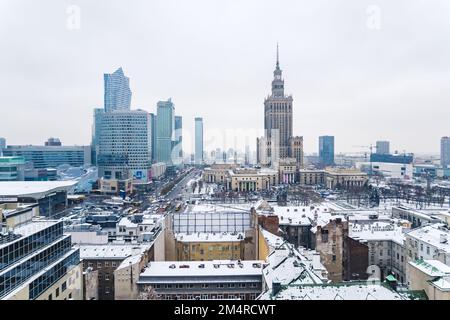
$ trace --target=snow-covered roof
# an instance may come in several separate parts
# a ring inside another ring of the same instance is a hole
[[[273,234],[270,232],[262,228],[260,230],[268,245],[272,250],[279,246],[284,242],[283,238]]]
[[[274,251],[270,253],[266,260],[267,264],[263,271],[263,275],[265,282],[270,290],[274,281],[279,282],[283,285],[296,284],[314,284],[328,282],[326,275],[326,269],[320,262],[320,256],[315,251],[309,256],[301,254],[293,245],[285,241],[282,245],[277,247]]]
[[[405,237],[402,227],[397,225],[393,222],[392,223],[377,221],[372,222],[374,223],[350,223],[349,232],[349,236],[355,240],[370,241],[393,241],[401,245],[403,245]]]
[[[16,181],[0,182],[0,196],[19,197],[23,197],[25,196],[39,198],[44,196],[48,193],[64,190],[68,191],[77,184],[77,181],[71,180],[65,181]]]
[[[405,300],[405,298],[398,293],[380,284],[358,283],[351,283],[343,285],[291,285],[283,289],[274,296],[272,296],[269,290],[258,299],[262,300]]]
[[[233,233],[222,232],[204,233],[199,232],[197,233],[177,233],[176,236],[177,241],[184,242],[238,242],[243,241],[244,237],[245,237],[244,233],[237,233],[239,232]]]
[[[236,276],[240,275],[245,276],[249,275],[253,276],[258,275],[262,275],[263,261],[255,260],[245,260],[240,261],[232,260],[215,260],[211,261],[154,261],[150,262],[140,276],[140,280],[144,281],[144,277],[199,277]]]
[[[86,245],[84,244],[79,246],[80,248],[80,259],[124,259],[130,256],[136,255],[149,250],[151,245],[147,244],[112,244],[90,245]]]
[[[433,277],[446,276],[450,276],[450,267],[443,263],[437,260],[417,260],[415,261],[410,261],[409,264],[413,266],[429,276]]]
[[[450,253],[450,230],[446,228],[445,224],[431,224],[411,230],[411,231],[407,232],[407,236],[411,237],[411,238],[419,240],[447,253]]]

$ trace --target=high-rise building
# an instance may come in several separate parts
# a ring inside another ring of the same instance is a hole
[[[117,110],[130,110],[131,101],[132,93],[129,86],[129,78],[124,75],[122,68],[120,68],[111,74],[104,74],[104,104],[105,112],[109,112]]]
[[[441,164],[444,168],[445,167],[450,165],[450,137],[449,137],[446,136],[441,138]]]
[[[149,177],[148,173],[151,168],[151,131],[150,116],[148,112],[142,110],[122,111],[118,110],[113,112],[103,113],[102,118],[100,132],[98,142],[99,143],[97,160],[99,177],[109,180],[110,179],[120,180],[131,179],[138,181],[147,182]]]
[[[3,149],[6,148],[6,139],[1,137],[0,138],[0,156],[2,156]]]
[[[176,159],[176,163],[174,163],[178,165],[182,164],[183,159],[182,138],[182,117],[180,116],[175,116],[175,137],[173,154]]]
[[[200,117],[196,117],[195,120],[195,165],[199,165],[203,163],[203,118]]]
[[[388,141],[377,141],[376,144],[376,153],[379,154],[390,154],[390,142]]]
[[[290,148],[289,140],[292,136],[293,128],[293,110],[292,106],[293,100],[292,96],[285,95],[284,90],[284,80],[282,77],[282,71],[279,65],[278,45],[277,48],[277,56],[276,67],[274,71],[274,78],[272,82],[272,94],[266,98],[264,102],[264,125],[265,133],[269,139],[273,135],[274,131],[278,131],[279,140],[274,142],[279,143],[279,157],[284,158],[289,157],[289,146]]]
[[[170,98],[166,101],[159,101],[157,104],[156,131],[156,156],[157,162],[163,162],[169,165],[173,165],[172,156],[172,148],[174,137],[175,118],[174,114],[175,110],[174,104],[172,102]]]
[[[157,133],[156,128],[157,118],[155,114],[154,113],[150,113],[151,133],[151,156],[152,162],[156,162],[157,161],[156,150],[156,146],[157,144],[156,139]]]
[[[320,136],[319,139],[319,160],[321,165],[324,166],[330,166],[334,165],[334,136]]]
[[[298,167],[303,167],[304,163],[303,158],[304,154],[303,153],[303,137],[301,136],[295,136],[290,139],[290,155],[291,157],[296,159],[296,163]]]

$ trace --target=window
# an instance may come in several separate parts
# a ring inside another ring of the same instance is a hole
[[[109,294],[110,292],[110,288],[109,287],[105,287],[105,294]]]
[[[420,250],[423,251],[423,243],[421,243],[420,246]]]
[[[430,248],[428,245],[426,249],[427,254],[430,254]]]
[[[105,261],[104,265],[106,266],[104,267],[109,267],[109,262],[107,261]]]
[[[105,276],[105,280],[110,280],[109,273],[106,273]]]
[[[102,267],[102,263],[101,262],[97,262],[97,268],[101,268]]]
[[[117,265],[117,263],[116,262],[112,262],[112,267],[116,267]]]
[[[59,295],[59,288],[56,288],[55,296],[58,297]]]
[[[72,299],[72,293],[69,293],[68,298],[71,299]]]
[[[67,283],[65,282],[63,283],[62,284],[61,291],[64,292],[67,288]]]
[[[51,293],[48,297],[48,300],[53,300],[52,295]]]
[[[332,255],[332,261],[336,261],[336,255]]]

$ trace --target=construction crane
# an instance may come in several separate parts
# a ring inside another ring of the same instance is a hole
[[[367,146],[352,146],[355,147],[362,148],[366,148],[370,150],[370,156],[369,160],[370,164],[370,169],[369,174],[371,177],[373,173],[372,170],[372,159],[371,155],[373,154],[373,149],[377,150],[377,146],[372,144],[371,144]],[[364,157],[367,161],[367,152],[364,153]]]

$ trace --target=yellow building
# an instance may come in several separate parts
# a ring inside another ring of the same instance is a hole
[[[190,234],[180,233],[176,235],[175,247],[176,249],[176,257],[178,261],[200,261],[223,260],[233,260],[244,259],[244,233],[194,233]]]
[[[443,263],[437,260],[417,260],[415,261],[410,261],[407,265],[407,281],[409,290],[424,290],[429,300],[450,300],[450,267]]]

